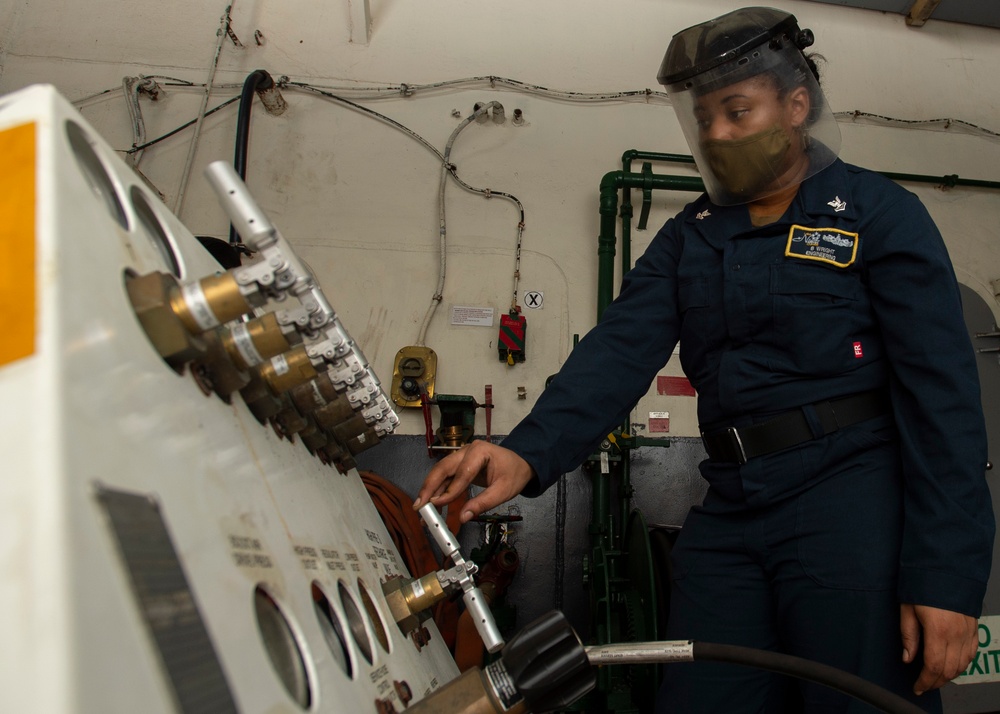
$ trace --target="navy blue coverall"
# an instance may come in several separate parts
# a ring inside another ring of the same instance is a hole
[[[772,649],[832,664],[911,697],[922,659],[905,668],[900,661],[899,602],[929,605],[979,617],[990,568],[995,519],[985,478],[986,440],[974,354],[964,326],[957,282],[941,236],[918,198],[878,174],[837,161],[802,184],[792,204],[778,222],[753,228],[746,206],[716,207],[704,194],[663,227],[623,283],[621,293],[577,347],[531,411],[502,443],[529,462],[536,475],[523,494],[536,495],[579,465],[609,431],[624,420],[679,342],[682,367],[698,393],[698,416],[702,430],[751,424],[800,407],[811,427],[818,423],[812,404],[874,390],[886,389],[892,403],[886,413],[817,437],[802,444],[738,464],[706,460],[699,467],[710,487],[703,503],[691,510],[672,555],[673,583],[668,637]],[[822,712],[871,711],[831,690],[732,665],[692,663],[668,666],[658,710],[677,712]],[[941,710],[937,691],[915,700],[932,712]]]

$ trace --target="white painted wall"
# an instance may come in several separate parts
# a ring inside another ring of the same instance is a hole
[[[545,292],[544,309],[528,311],[527,363],[508,368],[496,358],[497,328],[450,326],[450,305],[492,306],[502,313],[510,306],[517,214],[510,202],[485,199],[448,185],[448,274],[443,301],[426,340],[440,355],[438,393],[483,395],[484,384],[494,385],[493,432],[506,433],[525,413],[571,349],[573,336],[594,326],[599,182],[627,149],[688,153],[669,104],[662,98],[586,103],[481,84],[418,92],[412,96],[365,100],[363,104],[409,127],[442,151],[450,134],[477,101],[501,101],[509,120],[503,126],[473,124],[458,138],[451,158],[466,182],[517,195],[526,209],[520,288]],[[350,0],[234,0],[231,26],[243,47],[224,41],[209,107],[237,94],[244,77],[257,67],[313,85],[348,87],[415,85],[493,74],[556,89],[587,93],[656,89],[655,72],[673,32],[740,6],[736,0],[420,0],[371,0],[370,42],[352,25]],[[289,111],[275,118],[255,104],[247,182],[263,207],[320,277],[332,302],[388,387],[396,350],[413,343],[437,282],[439,160],[427,149],[395,128],[318,96],[286,88]],[[0,94],[37,82],[53,83],[74,102],[119,85],[125,75],[161,75],[204,84],[212,64],[221,17],[231,0],[0,0]],[[932,21],[920,29],[906,27],[902,16],[795,0],[771,0],[771,5],[791,11],[817,35],[815,49],[827,57],[824,84],[834,111],[856,110],[910,120],[950,117],[1000,132],[1000,34],[997,30]],[[879,170],[1000,180],[1000,139],[943,130],[843,124],[845,160]],[[928,205],[949,243],[959,277],[997,307],[990,281],[1000,277],[1000,192],[911,186]],[[227,235],[225,220],[200,172],[212,159],[232,160],[236,104],[206,119],[180,217],[196,234]],[[173,206],[191,139],[190,129],[145,151],[140,168]],[[167,93],[156,103],[142,99],[148,138],[156,137],[196,116],[202,94],[161,81]],[[80,103],[83,113],[113,145],[125,151],[133,142],[125,103],[119,91]],[[635,420],[651,410],[671,412],[673,435],[697,434],[692,399],[654,397],[643,400]],[[657,194],[648,232],[633,234],[637,256],[662,222],[692,196]],[[420,414],[405,413],[401,433],[421,433]],[[509,121],[515,107],[524,110],[525,126],[515,127]],[[662,165],[657,173],[686,173],[685,168]]]

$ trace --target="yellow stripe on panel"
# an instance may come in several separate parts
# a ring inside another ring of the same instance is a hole
[[[35,350],[36,298],[35,237],[35,164],[35,124],[31,123],[0,131],[0,257],[0,324],[0,366],[31,355]]]

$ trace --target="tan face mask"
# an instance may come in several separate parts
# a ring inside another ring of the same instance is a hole
[[[781,168],[791,144],[790,138],[779,124],[771,128],[737,140],[723,140],[713,139],[702,141],[702,151],[714,175],[722,186],[734,196],[751,199],[779,176]]]

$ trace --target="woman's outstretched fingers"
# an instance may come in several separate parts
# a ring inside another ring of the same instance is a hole
[[[441,505],[448,503],[469,484],[463,486],[455,484],[455,472],[464,457],[464,448],[452,453],[439,461],[428,474],[413,506],[415,511],[431,500]]]
[[[414,504],[417,509],[430,500],[440,506],[451,502],[471,484],[482,485],[486,489],[467,502],[460,517],[463,523],[517,496],[534,475],[530,465],[514,452],[486,441],[475,441],[443,459],[429,472]]]

